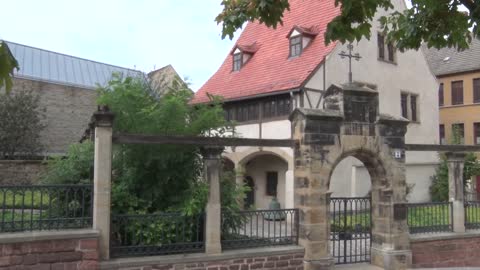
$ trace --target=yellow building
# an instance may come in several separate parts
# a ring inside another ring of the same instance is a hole
[[[438,88],[440,118],[439,135],[441,144],[448,144],[453,143],[453,133],[456,129],[460,138],[460,143],[469,145],[480,144],[480,40],[474,39],[469,49],[458,53],[457,49],[425,49],[428,61],[432,72],[436,75],[439,82],[439,90]]]

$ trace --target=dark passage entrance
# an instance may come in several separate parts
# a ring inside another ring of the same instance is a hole
[[[255,184],[253,178],[249,176],[246,176],[244,181],[245,185],[250,189],[246,192],[245,196],[244,203],[245,210],[250,208],[254,205],[255,201]]]
[[[330,198],[330,220],[331,224],[330,243],[330,248],[336,264],[347,264],[365,262],[370,262],[371,230],[371,197],[354,197],[348,198],[346,197]]]

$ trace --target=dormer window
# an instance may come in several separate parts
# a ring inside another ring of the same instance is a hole
[[[303,48],[302,43],[302,37],[300,34],[299,36],[291,37],[290,40],[290,57],[292,57],[299,56],[301,53]]]
[[[300,56],[306,47],[311,43],[315,36],[319,33],[318,28],[313,26],[311,27],[306,27],[294,26],[290,31],[287,36],[289,39],[289,57],[295,57]]]
[[[233,71],[239,71],[241,69],[243,60],[242,59],[242,53],[240,52],[233,54]]]
[[[252,58],[254,54],[259,48],[259,46],[254,42],[253,44],[249,45],[243,45],[237,44],[234,48],[231,53],[232,55],[232,71],[238,71]]]

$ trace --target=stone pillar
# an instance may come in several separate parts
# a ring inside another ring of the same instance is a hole
[[[294,208],[294,170],[290,169],[286,171],[285,176],[285,203],[284,207],[288,209]]]
[[[464,184],[463,178],[464,162],[466,154],[462,153],[456,153],[450,152],[446,154],[448,167],[449,189],[449,201],[452,202],[453,220],[453,228],[454,232],[465,232],[465,220],[464,197]]]
[[[207,254],[219,254],[222,252],[221,245],[221,212],[220,189],[220,177],[222,166],[221,157],[224,147],[214,146],[208,146],[201,149],[204,162],[204,172],[205,178],[208,182],[209,186],[209,191],[208,202],[206,208],[205,239],[205,248]]]
[[[100,231],[99,244],[99,248],[100,258],[103,260],[108,260],[110,256],[109,250],[110,232],[111,198],[112,144],[112,126],[114,117],[113,113],[109,112],[108,107],[104,106],[99,106],[98,111],[94,113],[95,125],[95,136],[94,172],[93,225],[93,229]]]
[[[242,186],[244,185],[245,173],[245,168],[242,164],[238,163],[236,163],[235,166],[235,177],[236,185],[238,186]],[[244,198],[238,198],[238,203],[240,207],[240,209],[244,209]]]

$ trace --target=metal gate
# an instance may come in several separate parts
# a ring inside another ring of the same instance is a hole
[[[331,224],[330,243],[330,248],[336,264],[347,264],[365,262],[370,262],[371,230],[371,197],[352,197],[348,198],[330,198],[330,220]]]

